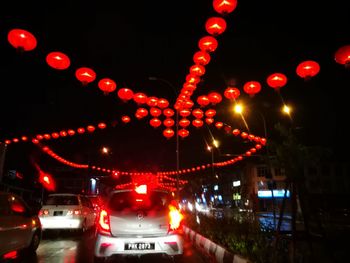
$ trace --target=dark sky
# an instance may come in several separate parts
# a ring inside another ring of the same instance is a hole
[[[211,0],[156,1],[46,1],[44,6],[41,1],[10,1],[7,8],[1,8],[0,27],[0,74],[1,78],[0,129],[0,140],[26,135],[30,136],[93,124],[104,121],[108,124],[117,120],[116,125],[90,135],[83,135],[47,142],[50,147],[65,158],[72,161],[86,163],[89,159],[126,170],[170,170],[176,168],[175,138],[168,140],[163,137],[161,128],[155,129],[148,125],[149,118],[140,121],[135,119],[127,126],[120,123],[120,116],[125,113],[133,116],[137,105],[132,102],[124,103],[118,99],[115,92],[105,97],[97,86],[97,81],[105,77],[114,78],[119,88],[127,86],[133,90],[175,101],[174,91],[162,81],[152,81],[147,78],[153,76],[167,80],[177,89],[181,88],[190,67],[193,63],[192,56],[198,50],[197,41],[206,34],[204,23],[210,16],[219,16],[213,9]],[[334,53],[339,47],[350,44],[350,9],[343,0],[330,1],[265,1],[245,0],[239,2],[235,11],[226,17],[227,31],[217,37],[219,44],[192,99],[214,90],[223,93],[228,84],[233,84],[241,90],[241,98],[252,106],[251,111],[259,111],[265,114],[269,132],[275,122],[282,118],[278,112],[281,102],[276,92],[266,84],[266,77],[276,71],[287,75],[289,82],[281,91],[283,99],[294,106],[293,125],[303,128],[305,144],[330,146],[337,152],[344,153],[347,145],[348,99],[346,93],[350,86],[350,71],[335,62]],[[180,167],[187,167],[210,162],[211,158],[205,148],[205,141],[210,139],[208,128],[196,129],[192,127],[188,138],[180,141]],[[39,42],[35,50],[20,55],[7,41],[7,33],[13,28],[23,28],[33,33]],[[52,51],[62,51],[71,58],[71,67],[63,72],[52,69],[45,62],[46,55]],[[295,67],[304,60],[316,60],[321,66],[320,74],[308,81],[296,76]],[[8,148],[8,162],[14,167],[29,159],[28,154],[32,154],[31,146],[26,146],[22,143]],[[222,142],[221,153],[241,153],[242,143],[210,126],[211,132]],[[233,127],[243,128],[242,122],[233,115],[226,99],[216,107],[218,114],[216,121],[223,121]],[[84,87],[74,77],[75,70],[83,65],[94,68],[98,80]],[[243,93],[243,84],[251,79],[262,83],[262,91],[253,98]],[[250,114],[247,118],[252,134],[263,135],[263,125],[258,116]],[[112,156],[102,158],[98,152],[104,144],[112,149]]]

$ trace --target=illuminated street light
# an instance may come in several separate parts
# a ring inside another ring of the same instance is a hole
[[[180,165],[179,138],[179,112],[180,111],[176,110],[176,117],[175,121],[176,131],[176,181],[177,197],[179,200],[179,175]],[[176,98],[178,97],[178,92],[174,85],[169,81],[165,79],[156,77],[148,77],[149,80],[153,81],[157,81],[157,80],[164,83],[172,89]]]
[[[248,132],[249,132],[249,127],[243,115],[244,108],[242,104],[235,104],[234,108],[234,112],[240,115]]]
[[[290,115],[291,111],[292,111],[291,107],[285,104],[284,104],[282,108],[282,112],[285,114]]]
[[[102,149],[102,153],[107,154],[109,153],[109,149],[107,147],[103,147]]]
[[[217,140],[213,139],[213,144],[217,149],[219,146],[219,142]]]

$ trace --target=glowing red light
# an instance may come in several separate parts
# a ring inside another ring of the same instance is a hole
[[[49,66],[55,69],[59,70],[63,70],[67,69],[70,65],[70,60],[68,56],[61,52],[50,52],[46,57],[46,61]]]
[[[8,34],[7,38],[8,38],[9,43],[15,48],[20,50],[29,51],[34,50],[37,45],[37,41],[34,35],[31,33],[25,30],[21,29],[12,29]]]

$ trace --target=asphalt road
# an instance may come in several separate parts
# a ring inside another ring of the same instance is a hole
[[[93,263],[94,237],[94,232],[91,230],[82,235],[76,233],[64,232],[54,232],[44,233],[40,244],[35,255],[23,255],[14,261],[16,263]],[[185,240],[185,256],[182,262],[191,263],[199,263],[204,262],[205,257],[195,250],[191,243],[187,240]],[[159,256],[142,256],[141,258],[135,257],[129,257],[124,260],[126,262],[173,262],[171,258]]]

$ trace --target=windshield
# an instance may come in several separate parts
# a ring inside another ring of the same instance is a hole
[[[168,205],[170,204],[171,198],[169,194],[165,192],[156,191],[152,191],[151,193],[144,195],[137,194],[132,191],[127,191],[123,192],[118,192],[114,193],[109,202],[109,208],[113,211],[121,211],[125,210],[136,211],[141,209],[144,210],[163,210],[168,209]]]
[[[79,205],[78,199],[77,196],[49,196],[45,204],[48,205]]]

